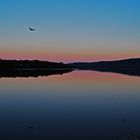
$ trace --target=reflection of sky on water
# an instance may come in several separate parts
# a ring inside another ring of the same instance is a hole
[[[45,137],[49,139],[54,139],[58,138],[63,139],[73,139],[75,138],[83,140],[91,139],[116,139],[134,132],[138,133],[140,129],[140,101],[139,103],[140,97],[139,93],[140,89],[139,85],[140,81],[140,77],[134,77],[116,74],[108,73],[104,73],[89,71],[74,71],[74,72],[62,75],[55,75],[47,77],[31,78],[4,78],[0,79],[0,137],[5,137],[5,139],[9,137],[16,139],[22,138],[27,140],[27,137],[36,139],[40,139]],[[32,124],[35,128],[32,131],[25,129]]]

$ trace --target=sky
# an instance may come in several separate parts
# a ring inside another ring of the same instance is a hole
[[[35,59],[62,62],[92,61],[108,60],[121,59],[135,57],[140,57],[140,17],[139,19],[140,11],[140,0],[0,0],[0,59]],[[29,31],[28,27],[36,28],[36,31],[33,32]]]

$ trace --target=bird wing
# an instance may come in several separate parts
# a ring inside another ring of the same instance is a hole
[[[34,31],[36,29],[34,29],[30,27],[29,26],[29,30]]]

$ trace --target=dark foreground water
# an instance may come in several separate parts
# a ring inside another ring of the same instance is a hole
[[[73,71],[73,72],[60,75],[52,75],[47,77],[29,78],[1,78],[0,81],[0,140],[119,140],[124,139],[130,136],[140,136],[140,77],[136,77],[118,74],[109,73],[105,73],[90,71]]]

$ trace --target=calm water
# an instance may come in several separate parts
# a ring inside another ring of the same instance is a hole
[[[90,71],[73,71],[73,72],[60,75],[54,75],[46,77],[30,78],[1,78],[0,81],[0,140],[32,140],[75,140],[117,140],[124,138],[133,133],[140,135],[140,77],[136,77],[118,74],[109,73],[105,73]]]

